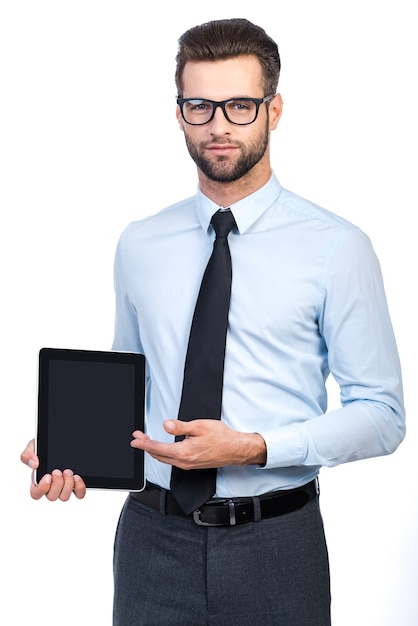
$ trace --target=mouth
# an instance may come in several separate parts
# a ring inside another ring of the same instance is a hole
[[[237,147],[230,144],[213,144],[206,146],[206,150],[210,153],[217,156],[226,156],[232,154],[238,149]]]

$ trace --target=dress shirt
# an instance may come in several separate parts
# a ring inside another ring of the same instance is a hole
[[[238,226],[228,235],[233,267],[232,289],[224,375],[222,420],[235,431],[261,433],[268,449],[266,466],[230,466],[218,469],[217,488],[218,497],[235,497],[300,486],[317,476],[321,467],[392,453],[406,435],[400,366],[379,264],[369,239],[358,227],[281,187],[273,172],[269,181],[259,190],[230,206]],[[213,246],[214,232],[209,220],[219,207],[198,189],[196,195],[142,220],[130,224],[120,237],[115,258],[116,323],[113,349],[144,353],[147,365],[146,404],[146,430],[152,439],[169,442],[174,440],[163,428],[164,419],[177,419],[189,331],[201,279]],[[147,457],[147,480],[169,489],[171,466]],[[340,387],[341,408],[327,411],[326,380],[330,372]]]

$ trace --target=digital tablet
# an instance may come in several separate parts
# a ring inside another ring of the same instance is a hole
[[[145,487],[144,452],[131,447],[132,433],[135,429],[144,430],[145,357],[140,354],[127,352],[42,348],[39,353],[38,390],[38,410],[36,444],[40,464],[35,477],[37,482],[46,474],[55,469],[70,469],[82,477],[88,488],[140,491]]]

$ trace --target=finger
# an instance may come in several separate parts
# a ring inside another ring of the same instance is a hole
[[[149,436],[141,434],[131,441],[131,446],[135,448],[146,452],[155,459],[165,463],[172,464],[176,454],[176,449],[179,444],[177,443],[166,443],[150,439]]]
[[[164,457],[171,458],[174,448],[172,447],[178,444],[159,442],[151,439],[148,437],[135,439],[131,442],[131,446],[137,449],[142,450],[150,454],[155,458],[160,457]]]
[[[80,476],[78,475],[74,475],[74,493],[77,499],[83,499],[86,493],[86,486],[84,482]]]
[[[75,476],[71,469],[66,469],[63,473],[63,480],[64,484],[59,498],[62,501],[68,501],[73,491],[78,499],[82,499],[86,492],[86,487],[80,476]]]
[[[182,467],[186,467],[183,459],[184,453],[184,449],[183,447],[186,440],[177,442],[168,443],[150,439],[151,438],[140,431],[135,431],[133,434],[134,438],[131,442],[131,446],[146,452],[155,459],[161,462],[172,465],[176,465]],[[187,432],[194,430],[188,424],[186,427]],[[181,434],[186,434],[182,430]]]
[[[63,483],[62,489],[60,493],[59,498],[62,502],[68,501],[73,491],[75,483],[74,480],[74,475],[72,470],[67,469],[62,473]]]
[[[53,501],[59,499],[63,501],[67,501],[73,492],[78,499],[84,498],[86,491],[86,485],[80,476],[76,475],[70,470],[66,470],[62,474],[59,470],[55,470],[52,474],[47,474],[42,477],[38,484],[35,483],[33,471],[32,478],[32,482],[30,490],[31,497],[35,500],[38,500],[44,496],[46,496],[48,500]]]
[[[206,420],[202,419],[197,419],[188,422],[180,420],[165,420],[164,425],[165,430],[169,433],[176,436],[194,436],[198,434],[201,430],[203,425]]]
[[[32,469],[36,469],[39,465],[39,460],[35,452],[35,439],[31,439],[28,444],[24,450],[21,454],[21,461]]]
[[[35,482],[34,477],[34,471],[32,474],[32,483],[30,489],[30,495],[34,500],[38,500],[49,492],[52,480],[52,476],[49,474],[44,475],[37,485]]]
[[[61,471],[56,469],[52,471],[51,477],[52,479],[49,491],[45,494],[47,499],[51,501],[55,501],[60,497],[64,484],[64,480],[63,475]]]
[[[131,441],[131,445],[134,442],[139,442],[146,441],[150,440],[149,436],[147,435],[143,432],[139,430],[137,430],[132,433],[133,441]]]
[[[180,421],[178,420],[165,420],[164,423],[164,427],[167,432],[171,434],[176,434],[177,424]],[[183,424],[185,423],[184,421]]]

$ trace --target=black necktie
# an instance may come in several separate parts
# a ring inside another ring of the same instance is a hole
[[[188,421],[200,418],[220,419],[221,411],[224,361],[232,276],[231,259],[227,237],[232,228],[237,225],[230,210],[219,210],[212,218],[211,222],[214,228],[216,236],[212,253],[204,273],[193,317],[185,363],[183,387],[178,419]],[[179,504],[186,513],[191,513],[214,495],[216,488],[216,468],[193,470],[183,470],[173,466],[171,477],[171,488]]]

